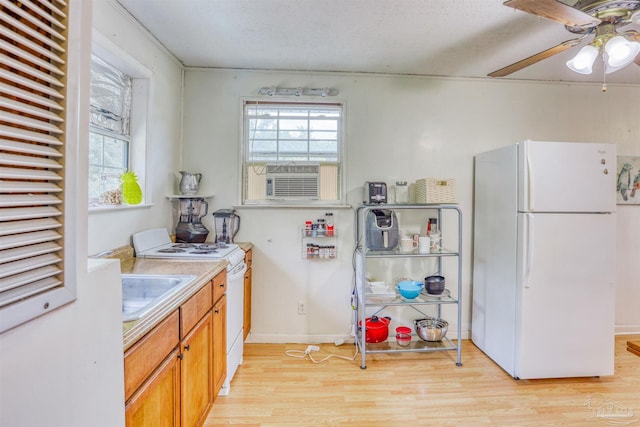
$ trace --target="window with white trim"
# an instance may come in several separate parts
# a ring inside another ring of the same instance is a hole
[[[130,142],[130,121],[132,97],[132,78],[101,58],[92,54],[91,73],[90,111],[89,156],[89,200],[90,206],[108,205],[116,205],[121,204],[122,200],[120,192],[120,176],[130,168],[129,160]]]
[[[338,103],[309,103],[244,101],[243,156],[243,204],[333,204],[340,203],[342,196],[343,167],[342,162],[343,143],[342,138],[342,105]]]
[[[0,37],[0,333],[48,312],[75,299],[75,278],[73,272],[75,248],[72,240],[75,213],[71,204],[75,187],[65,163],[75,164],[74,151],[77,137],[73,119],[66,121],[78,107],[66,102],[77,102],[67,84],[70,70],[76,70],[67,64],[78,57],[67,50],[69,37],[67,26],[69,7],[63,0],[53,0],[46,2],[3,2],[0,6],[0,24],[2,31]]]

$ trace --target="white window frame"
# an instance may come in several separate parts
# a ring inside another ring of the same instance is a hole
[[[269,99],[243,98],[241,108],[242,113],[241,122],[241,156],[240,163],[241,177],[240,181],[241,187],[241,202],[243,206],[336,206],[343,206],[345,199],[345,142],[344,133],[345,103],[341,101],[322,102],[315,98],[295,100],[287,99]],[[249,117],[246,113],[247,108],[275,105],[284,105],[294,106],[298,104],[302,107],[310,107],[317,106],[320,110],[323,106],[338,107],[340,111],[340,116],[337,120],[338,124],[337,137],[337,162],[325,162],[316,160],[302,161],[272,161],[258,162],[256,175],[265,175],[264,168],[259,165],[268,164],[298,165],[319,164],[322,171],[324,166],[333,164],[337,165],[337,198],[327,200],[321,198],[317,200],[313,199],[295,198],[273,199],[261,198],[248,198],[248,168],[252,167],[248,158],[252,132],[249,126]]]
[[[150,105],[152,105],[152,95],[153,73],[121,48],[112,43],[108,38],[94,29],[93,36],[92,53],[108,62],[132,78],[132,101],[130,123],[129,148],[129,170],[133,171],[136,175],[143,194],[143,201],[135,207],[148,206],[152,204],[150,187],[146,178],[147,174],[146,154],[147,148],[147,128],[149,121]],[[128,208],[128,205],[103,205],[93,206],[89,205],[89,213]]]

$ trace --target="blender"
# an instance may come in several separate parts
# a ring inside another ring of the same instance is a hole
[[[213,213],[216,237],[215,242],[226,243],[233,243],[233,240],[239,229],[240,223],[240,217],[236,214],[234,209],[220,209]]]
[[[204,243],[210,231],[201,223],[201,218],[207,214],[208,208],[208,202],[201,198],[184,198],[179,200],[179,210],[180,216],[179,221],[176,226],[176,242],[193,243]]]

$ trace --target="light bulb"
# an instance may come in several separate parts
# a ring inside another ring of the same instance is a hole
[[[632,62],[640,51],[640,43],[635,41],[630,41],[622,36],[615,36],[608,41],[605,46],[605,50],[607,54],[607,72],[609,73],[624,67]]]
[[[599,52],[599,49],[592,45],[586,45],[579,51],[577,55],[566,63],[567,67],[576,72],[582,74],[591,74],[593,64]]]

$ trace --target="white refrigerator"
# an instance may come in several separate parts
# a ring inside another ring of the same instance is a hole
[[[616,145],[610,144],[528,141],[475,155],[472,342],[514,378],[526,379],[612,375],[614,370],[615,246],[615,199]]]

